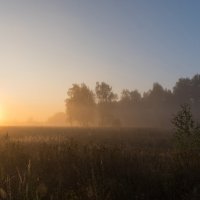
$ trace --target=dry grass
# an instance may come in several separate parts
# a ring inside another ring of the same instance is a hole
[[[61,200],[88,200],[135,199],[139,200],[146,199],[199,199],[200,191],[200,159],[199,154],[186,152],[176,152],[173,147],[172,142],[172,135],[167,131],[144,129],[76,129],[52,128],[11,128],[5,127],[1,128],[0,155],[0,199],[5,199],[34,200],[38,199]]]

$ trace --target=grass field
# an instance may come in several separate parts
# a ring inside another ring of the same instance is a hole
[[[86,129],[74,128],[53,128],[9,127],[0,127],[0,199],[4,199],[35,200],[39,199],[60,200],[109,200],[113,199],[122,200],[129,200],[133,199],[141,200],[151,199],[155,200],[166,199],[174,200],[181,199],[200,199],[200,154],[191,152],[178,152],[173,146],[173,136],[172,131],[147,129],[133,129],[129,128],[113,129],[100,129],[90,128]]]

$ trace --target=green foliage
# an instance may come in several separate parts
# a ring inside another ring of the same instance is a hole
[[[181,106],[181,110],[175,115],[172,121],[173,126],[174,124],[175,134],[175,141],[178,148],[187,149],[193,149],[200,148],[200,128],[195,122],[193,118],[193,117],[190,106],[187,104],[185,104]]]

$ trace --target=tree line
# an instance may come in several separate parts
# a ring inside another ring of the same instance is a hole
[[[162,85],[158,83],[154,83],[152,88],[142,94],[136,90],[132,90],[124,89],[119,96],[115,93],[110,85],[104,82],[97,82],[94,90],[91,90],[85,83],[79,84],[73,84],[71,88],[68,89],[67,93],[67,97],[65,101],[67,118],[69,123],[76,126],[100,126],[104,127],[109,126],[124,126],[147,127],[169,127],[172,116],[178,109],[180,105],[186,103],[190,105],[192,109],[195,118],[200,119],[200,75],[197,74],[191,78],[180,78],[176,83],[172,90],[164,89]]]

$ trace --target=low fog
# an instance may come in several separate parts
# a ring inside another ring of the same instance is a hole
[[[200,108],[200,75],[196,74],[193,78],[180,78],[176,83],[172,90],[163,88],[159,83],[154,83],[152,89],[142,94],[139,93],[137,89],[131,90],[124,89],[120,95],[115,94],[110,85],[104,82],[97,82],[94,90],[92,90],[85,84],[73,84],[71,88],[68,89],[66,101],[66,124],[70,126],[77,126],[86,127],[90,126],[111,127],[134,127],[169,128],[171,124],[171,119],[182,104],[189,104],[196,119],[200,118],[199,110]]]

